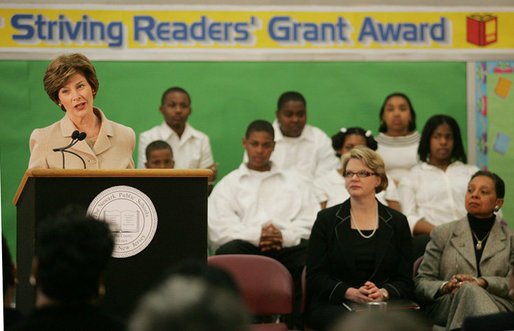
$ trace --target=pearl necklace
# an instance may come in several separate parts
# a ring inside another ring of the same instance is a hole
[[[375,233],[377,229],[378,225],[378,209],[377,207],[376,214],[376,219],[377,221],[373,230],[371,234],[369,235],[364,235],[361,231],[358,226],[357,221],[354,215],[353,214],[351,208],[350,211],[351,219],[353,219],[353,222],[358,232],[363,238],[368,239],[372,237]]]

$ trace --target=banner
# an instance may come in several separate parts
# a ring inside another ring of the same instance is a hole
[[[321,7],[314,11],[304,7],[292,7],[288,11],[278,7],[259,7],[255,10],[250,10],[246,7],[210,7],[202,9],[195,7],[104,6],[93,9],[71,8],[29,8],[0,6],[0,52],[62,51],[68,49],[94,50],[98,53],[112,50],[138,52],[156,51],[166,53],[184,50],[202,53],[208,51],[282,52],[290,53],[313,52],[330,52],[338,54],[367,51],[379,52],[424,52],[428,51],[444,52],[467,51],[482,53],[514,50],[514,7],[493,10],[465,8],[442,12],[440,8],[432,7],[421,10],[416,7],[387,8],[374,11],[369,8],[339,7],[325,9]]]

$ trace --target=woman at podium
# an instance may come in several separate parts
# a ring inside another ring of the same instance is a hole
[[[51,100],[57,104],[65,114],[61,120],[47,127],[33,130],[30,139],[30,153],[29,168],[106,169],[116,169],[135,168],[132,156],[135,145],[135,134],[132,129],[109,120],[99,108],[93,106],[93,102],[98,92],[99,84],[95,69],[87,57],[81,54],[60,55],[50,63],[43,78],[44,87]]]

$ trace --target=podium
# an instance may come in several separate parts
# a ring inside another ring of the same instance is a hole
[[[100,219],[108,214],[102,209],[114,201],[118,204],[109,210],[110,214],[120,212],[119,204],[134,206],[137,211],[131,211],[132,215],[126,218],[109,215],[109,223],[116,239],[115,249],[105,276],[106,294],[101,302],[107,311],[123,318],[128,317],[142,295],[163,279],[167,270],[178,262],[191,259],[207,261],[207,207],[208,185],[207,178],[213,171],[205,169],[182,170],[175,169],[105,170],[36,169],[29,169],[25,174],[14,199],[17,210],[17,262],[19,283],[17,287],[16,301],[17,307],[22,313],[27,314],[34,308],[35,298],[35,288],[29,284],[32,260],[36,253],[35,241],[38,223],[71,203],[100,213]],[[144,240],[148,241],[138,253],[122,251],[129,250]],[[118,245],[119,239],[125,237],[135,239],[123,245]],[[153,239],[148,239],[149,235],[148,224],[154,227]],[[125,257],[114,257],[119,249]],[[146,232],[142,235],[137,234],[138,229]]]

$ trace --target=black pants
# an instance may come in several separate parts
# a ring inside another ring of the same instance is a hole
[[[229,254],[249,254],[260,255],[270,257],[282,263],[288,270],[292,276],[294,284],[293,309],[293,321],[292,323],[294,327],[300,327],[302,323],[300,308],[301,307],[302,295],[301,275],[305,265],[308,242],[306,239],[302,239],[299,245],[290,247],[284,247],[279,250],[271,250],[262,252],[259,247],[253,245],[248,242],[241,240],[233,240],[219,247],[215,253],[216,255]]]

